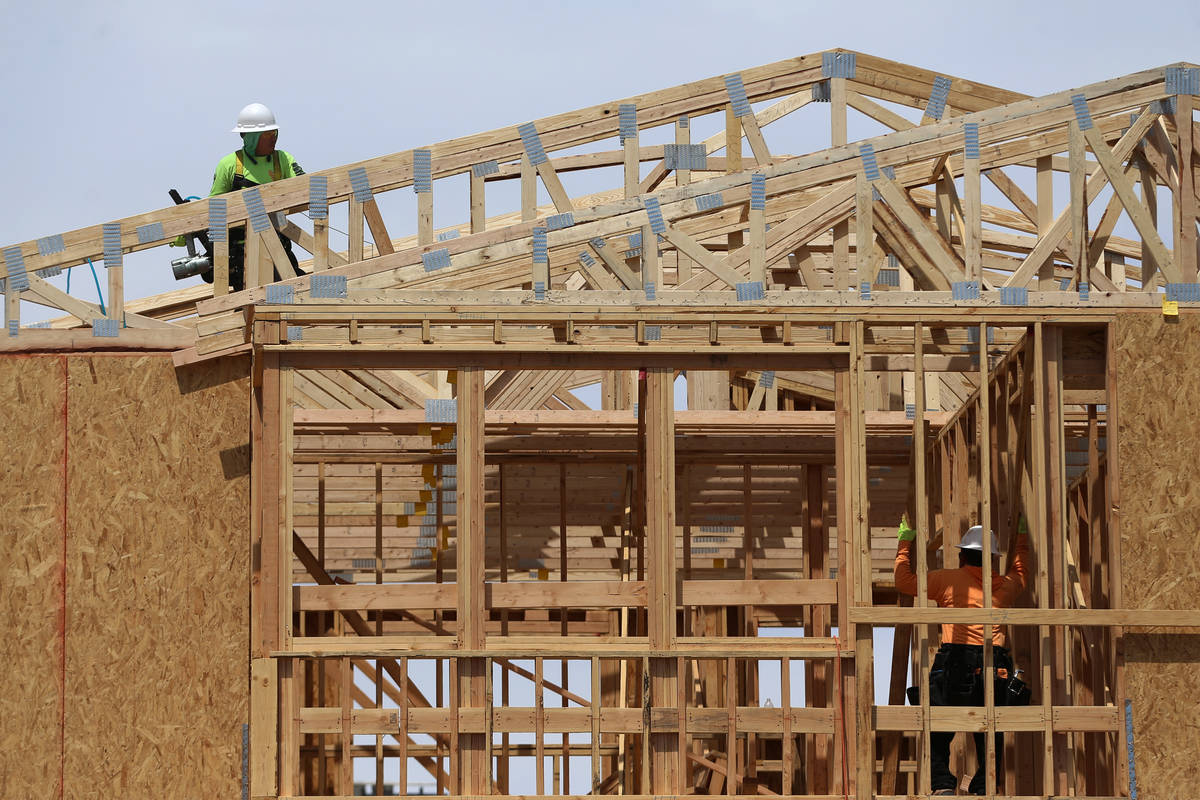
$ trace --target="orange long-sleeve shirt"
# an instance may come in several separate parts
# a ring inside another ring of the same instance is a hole
[[[939,569],[928,572],[927,596],[940,607],[963,608],[983,608],[983,576],[981,567],[967,566],[953,569]],[[1028,575],[1028,537],[1018,534],[1011,567],[1005,575],[993,573],[993,607],[1001,608],[1011,607],[1025,587]],[[918,582],[911,559],[912,541],[901,541],[898,546],[894,571],[896,588],[900,592],[915,596],[918,590]],[[942,624],[942,643],[983,645],[983,625]],[[1004,646],[1005,641],[1002,626],[993,626],[993,646]]]

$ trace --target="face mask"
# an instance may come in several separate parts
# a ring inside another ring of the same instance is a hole
[[[249,155],[254,156],[258,147],[258,143],[261,136],[261,132],[242,133],[244,151]]]

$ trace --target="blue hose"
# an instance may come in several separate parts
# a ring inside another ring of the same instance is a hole
[[[102,293],[95,267],[94,266],[90,259],[85,259],[89,265],[94,279],[99,299],[100,310],[102,315],[106,315],[106,311]],[[68,294],[69,292],[69,271],[68,273]]]

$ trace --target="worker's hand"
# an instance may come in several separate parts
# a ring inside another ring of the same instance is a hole
[[[1029,531],[1026,519],[1024,515],[1019,515],[1017,529],[1018,535],[1028,535]]]
[[[170,242],[168,246],[175,247],[187,247],[187,237],[183,235],[180,235]]]
[[[911,527],[910,527],[906,518],[902,516],[898,531],[898,541],[902,542],[915,540],[915,530]]]

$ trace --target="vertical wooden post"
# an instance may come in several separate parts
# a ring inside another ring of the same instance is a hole
[[[348,259],[350,263],[355,263],[363,260],[364,254],[364,240],[365,236],[364,225],[365,219],[363,205],[355,196],[351,195],[349,202],[348,237]],[[420,229],[420,218],[418,214],[418,229]]]
[[[299,793],[300,785],[300,744],[299,723],[301,676],[300,666],[295,658],[278,659],[279,685],[279,751],[278,755],[279,767],[279,794],[284,795],[293,795]]]
[[[375,534],[374,560],[375,564],[375,582],[378,586],[383,583],[384,556],[383,543],[383,462],[376,462],[374,466]],[[383,735],[377,733],[375,739],[375,758],[376,764],[375,791],[376,795],[383,795],[384,774]],[[384,671],[377,661],[374,679],[375,687],[375,708],[379,709],[383,708]],[[376,636],[384,635],[384,613],[379,609],[376,613]]]
[[[856,560],[852,606],[872,606],[871,563],[868,515],[865,415],[864,357],[865,325],[858,320],[851,335],[850,364],[847,398],[849,409],[849,439],[845,446],[849,469],[845,480],[850,486],[852,504],[845,522],[850,531],[847,538],[852,546],[846,550],[847,561]],[[859,800],[871,800],[875,790],[875,735],[873,718],[875,705],[873,643],[873,626],[859,624],[854,631],[855,663],[854,667],[856,703],[854,716],[856,733],[855,764],[855,792]]]
[[[20,323],[20,292],[12,288],[11,281],[6,281],[5,290],[4,320],[5,328],[3,335],[8,336],[11,328],[11,323],[16,323],[19,329]]]
[[[964,192],[963,196],[964,216],[964,241],[966,276],[968,281],[982,281],[981,248],[982,227],[981,222],[981,186],[980,163],[978,147],[978,130],[975,126],[974,143],[968,143],[967,155],[964,160]]]
[[[1047,447],[1045,451],[1048,461],[1048,495],[1050,547],[1046,558],[1052,557],[1050,572],[1052,607],[1068,608],[1066,512],[1065,446],[1063,420],[1063,330],[1058,327],[1049,327],[1046,332]],[[1071,629],[1064,627],[1051,629],[1052,642],[1054,686],[1054,702],[1059,705],[1070,705],[1071,681],[1065,648]],[[1055,752],[1055,769],[1058,794],[1067,794],[1072,767],[1067,746],[1059,746]],[[1068,745],[1069,734],[1057,734],[1061,745]]]
[[[649,646],[652,651],[665,651],[672,647],[676,638],[675,476],[673,392],[674,369],[654,367],[646,370],[645,418],[646,422],[645,517],[647,544],[647,590]],[[653,733],[645,731],[650,741],[651,762],[642,767],[650,772],[651,792],[655,794],[683,793],[678,766],[679,732]],[[649,662],[650,676],[650,702],[655,706],[670,706],[677,704],[677,660],[669,657],[652,657]]]
[[[856,256],[856,278],[859,284],[869,282],[872,277],[870,273],[873,235],[873,188],[860,168],[856,178],[856,236],[855,240]]]
[[[1157,177],[1144,156],[1138,156],[1138,162],[1141,190],[1141,198],[1147,209],[1151,220],[1157,229],[1158,215]],[[1158,268],[1153,256],[1150,245],[1143,239],[1141,247],[1141,291],[1155,291],[1158,281],[1154,278]]]
[[[740,119],[735,115],[731,104],[727,104],[725,108],[726,132],[726,174],[741,172],[743,168],[742,128]],[[727,236],[728,251],[732,252],[743,246],[744,242],[743,230],[739,229],[730,232]]]
[[[229,240],[230,232],[228,226],[224,226],[223,237],[211,242],[213,250],[214,290],[214,296],[221,297],[228,293],[230,289],[229,278]]]
[[[1038,236],[1045,236],[1053,225],[1055,218],[1053,203],[1053,183],[1054,173],[1052,156],[1043,156],[1036,160],[1037,230]],[[1053,258],[1049,258],[1038,269],[1037,289],[1044,291],[1052,289],[1054,284]]]
[[[539,656],[535,658],[534,680],[535,708],[535,792],[539,795],[545,795],[545,758],[544,749],[545,727],[544,698],[543,669],[543,658]]]
[[[258,447],[254,457],[259,466],[257,490],[252,513],[258,524],[256,575],[252,587],[252,605],[261,612],[256,615],[257,635],[253,638],[252,655],[263,658],[280,649],[282,642],[280,632],[283,627],[282,609],[279,604],[283,579],[280,558],[282,547],[279,538],[281,527],[281,450],[284,445],[281,406],[281,373],[278,354],[264,353],[262,385],[258,393],[260,402],[257,428],[262,432],[255,442]]]
[[[352,659],[348,657],[340,657],[340,685],[339,689],[341,734],[339,738],[341,746],[339,784],[339,792],[344,795],[353,795],[353,758],[352,754],[353,740],[352,729],[353,719],[352,710],[353,704],[352,693],[354,684]]]
[[[536,217],[537,209],[537,193],[536,170],[529,159],[528,154],[523,154],[521,158],[520,184],[521,214],[522,221],[530,221]]]
[[[486,220],[485,181],[484,177],[477,175],[474,169],[469,171],[470,232],[475,233],[483,232],[486,228]]]
[[[1176,103],[1175,124],[1178,140],[1178,159],[1179,189],[1177,196],[1179,226],[1176,231],[1174,240],[1175,252],[1174,258],[1184,282],[1197,282],[1197,204],[1196,193],[1197,187],[1194,170],[1195,158],[1193,149],[1196,144],[1193,123],[1194,98],[1186,92],[1175,96]]]
[[[804,546],[806,557],[808,579],[824,579],[828,577],[827,557],[828,535],[824,518],[825,470],[822,464],[805,465],[805,482],[807,513]],[[809,736],[806,750],[808,763],[812,765],[808,777],[808,793],[831,792],[829,767],[830,739],[825,737]],[[805,697],[807,706],[820,708],[829,706],[828,682],[830,677],[827,660],[812,660],[805,664]],[[813,606],[811,613],[811,624],[804,634],[808,636],[827,637],[830,632],[830,611],[828,606]]]
[[[1120,412],[1118,403],[1115,331],[1115,323],[1111,320],[1106,327],[1106,444],[1105,448],[1108,501],[1106,505],[1108,538],[1107,547],[1109,606],[1113,608],[1123,608],[1122,554],[1121,537],[1120,450],[1118,439]],[[1110,629],[1110,667],[1113,675],[1111,688],[1114,698],[1126,698],[1124,659],[1123,628],[1114,627]],[[1114,761],[1114,785],[1128,786],[1128,766],[1126,758],[1116,757]]]
[[[108,295],[107,316],[111,319],[117,320],[120,327],[124,327],[124,296],[123,261],[119,261],[113,265],[105,264],[108,281]],[[19,297],[19,293],[12,293],[12,297]]]
[[[485,557],[484,534],[484,370],[477,367],[461,367],[458,372],[457,425],[457,616],[459,649],[478,652],[484,648],[484,561]],[[486,750],[483,733],[460,733],[457,753],[459,765],[457,794],[479,795],[487,791],[490,766],[484,757]],[[458,707],[481,708],[485,707],[486,677],[486,659],[474,655],[455,659],[457,670],[455,691]]]
[[[278,650],[291,648],[293,614],[292,609],[293,596],[292,582],[294,513],[293,503],[294,493],[294,470],[293,463],[294,441],[294,368],[282,365],[279,371],[280,384],[279,413],[280,417],[279,468],[278,511],[279,529],[277,534],[278,560],[277,596],[278,600]]]
[[[278,699],[278,661],[268,657],[251,659],[251,697],[249,772],[250,792],[253,797],[275,795],[278,791],[277,772],[278,768],[277,731]]]
[[[1075,282],[1087,281],[1088,243],[1087,245],[1088,219],[1086,181],[1086,143],[1077,121],[1071,121],[1069,127],[1070,207],[1071,211],[1072,237],[1069,251],[1075,266]]]
[[[852,518],[854,513],[853,458],[850,452],[853,424],[850,401],[854,354],[852,345],[849,367],[835,371],[835,468],[837,507],[836,514],[838,545],[838,599],[839,641],[856,641],[856,624],[848,619],[849,610],[857,598],[856,587],[858,560],[854,543]],[[839,648],[838,658],[841,668],[841,682],[835,688],[841,705],[840,726],[834,733],[835,743],[832,752],[833,790],[847,795],[854,791],[856,748],[842,746],[848,737],[849,718],[854,712],[857,697],[846,688],[853,685],[856,659],[843,659]],[[852,336],[849,323],[835,323],[835,342],[851,342]]]
[[[636,129],[631,135],[621,136],[620,140],[624,154],[624,195],[627,200],[638,195],[640,186],[640,138]]]
[[[244,239],[243,272],[245,281],[244,285],[246,289],[263,285],[268,267],[264,265],[265,249],[262,244],[261,236],[254,231],[251,225],[247,222],[244,226],[245,240]]]
[[[765,261],[765,241],[766,235],[765,208],[759,207],[752,200],[748,214],[748,227],[750,252],[749,275],[750,282],[762,282],[764,289],[769,288],[768,277]]]
[[[830,89],[831,131],[831,147],[838,147],[847,144],[847,120],[846,79],[834,77],[829,79]],[[849,261],[849,221],[842,221],[833,227],[834,245],[834,290],[843,291],[852,288],[852,274]]]
[[[591,734],[591,794],[598,794],[602,771],[600,754],[601,736],[600,728],[602,703],[601,674],[600,659],[594,655],[590,660],[591,683],[590,710]]]
[[[313,256],[313,271],[321,271],[329,268],[329,228],[327,212],[325,216],[312,218],[314,247]]]
[[[651,225],[647,224],[642,227],[642,284],[653,283],[657,291],[661,291],[663,286],[662,265],[662,260],[659,253],[658,235],[652,230]]]
[[[560,556],[559,574],[561,582],[566,583],[568,579],[568,565],[567,548],[568,534],[567,511],[567,474],[566,463],[562,461],[559,465],[559,506],[560,518],[559,522]],[[561,735],[562,757],[562,784],[564,793],[570,793],[570,734],[564,731]],[[569,688],[569,661],[565,657],[560,660],[560,686],[564,691],[560,697],[562,709],[569,707],[566,692]],[[560,632],[565,641],[570,634],[569,623],[570,609],[565,606],[560,608]]]
[[[408,674],[408,657],[400,657],[399,662],[399,703],[398,714],[400,725],[399,735],[397,739],[399,747],[398,794],[403,795],[408,794],[408,764],[409,720],[408,709],[409,697]]]
[[[924,325],[919,322],[914,325],[914,380],[913,463],[916,540],[914,544],[918,582],[918,592],[915,602],[920,609],[928,606],[928,567],[927,558],[930,521],[926,476],[926,443],[927,434],[925,384],[923,353]],[[921,727],[918,751],[918,793],[928,795],[931,791],[930,754],[929,641],[929,625],[918,625],[917,683],[920,687]]]
[[[678,118],[675,127],[675,144],[683,146],[691,143],[690,128],[690,122],[686,115]],[[677,249],[677,283],[683,283],[691,277],[692,271],[692,260]],[[676,186],[685,186],[691,182],[691,169],[675,169],[675,176]]]
[[[992,441],[991,418],[991,388],[987,341],[988,329],[986,322],[979,325],[979,393],[978,434],[980,461],[980,523],[982,527],[982,548],[984,609],[993,606],[993,556],[991,548],[992,535],[991,494]],[[995,721],[993,624],[987,623],[983,626],[985,738],[985,776],[986,792],[993,796],[996,791],[995,746],[994,738]]]

